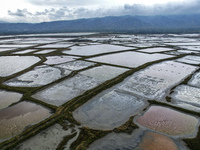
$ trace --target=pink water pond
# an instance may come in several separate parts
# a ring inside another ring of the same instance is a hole
[[[185,114],[171,109],[169,108],[158,106],[151,106],[144,114],[144,115],[137,118],[136,121],[138,124],[150,129],[169,135],[177,136],[178,135],[186,135],[195,133],[197,128],[198,123],[198,119],[190,115]]]

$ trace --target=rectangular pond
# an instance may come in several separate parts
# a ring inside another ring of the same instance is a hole
[[[196,70],[199,68],[192,66],[172,61],[164,61],[166,62],[159,63],[151,66],[143,70],[139,71],[135,73],[126,81],[122,83],[122,84],[119,88],[126,91],[145,97],[149,99],[156,99],[161,100],[165,94],[167,90],[177,84]]]
[[[134,68],[142,65],[146,63],[158,60],[160,60],[174,57],[174,56],[163,54],[148,54],[136,52],[121,52],[123,53],[112,54],[96,57],[94,57],[87,60],[93,61],[105,63],[110,64],[123,66],[128,67]]]
[[[21,102],[13,106],[7,108],[0,111],[0,142],[8,138],[10,138],[20,133],[29,125],[35,124],[43,120],[51,115],[50,110],[47,109],[37,104],[32,103],[23,101],[25,102]]]

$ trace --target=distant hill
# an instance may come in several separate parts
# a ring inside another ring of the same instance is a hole
[[[158,16],[112,16],[100,18],[81,19],[61,21],[47,22],[31,24],[31,23],[0,23],[0,35],[11,34],[18,34],[41,33],[51,33],[74,32],[117,32],[140,33],[200,33],[200,14],[195,15],[180,15]]]
[[[9,22],[1,21],[0,22],[1,23],[7,23]]]

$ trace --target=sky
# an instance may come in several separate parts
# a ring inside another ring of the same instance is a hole
[[[0,21],[13,22],[24,22],[33,23],[54,21],[61,20],[71,20],[83,18],[89,18],[110,16],[135,15],[162,15],[185,14],[195,14],[200,13],[200,0],[6,0],[0,4],[0,11],[1,9],[0,17]]]

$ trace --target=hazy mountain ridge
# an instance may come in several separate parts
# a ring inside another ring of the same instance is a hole
[[[71,32],[122,32],[145,33],[163,33],[194,32],[200,32],[200,14],[195,15],[181,15],[159,16],[112,16],[100,18],[81,19],[61,21],[47,22],[31,24],[31,23],[0,23],[0,34],[13,34],[36,33],[40,33]]]

